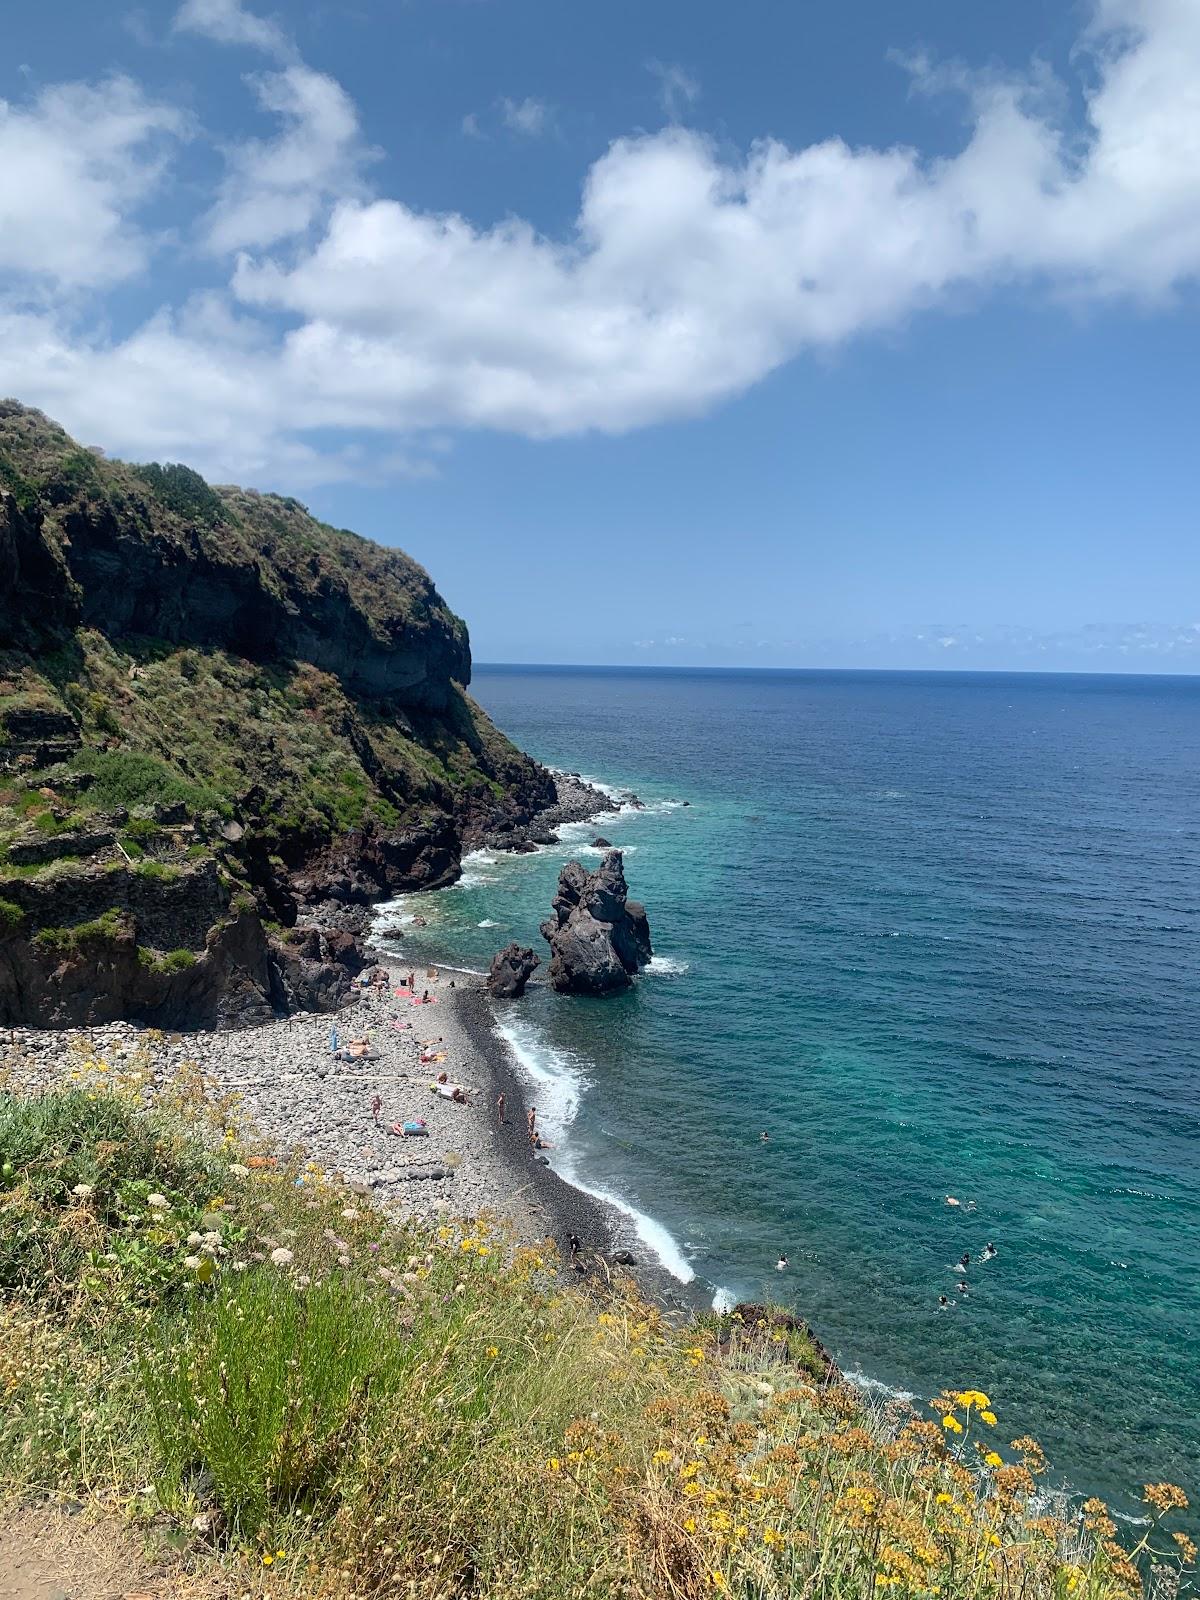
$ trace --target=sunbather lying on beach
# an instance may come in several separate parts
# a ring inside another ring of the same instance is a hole
[[[424,1119],[417,1118],[402,1123],[398,1121],[394,1122],[389,1131],[392,1135],[402,1137],[417,1137],[428,1136],[428,1131]]]
[[[446,1082],[443,1077],[442,1080],[431,1082],[429,1086],[432,1091],[440,1097],[452,1100],[456,1103],[463,1104],[470,1104],[467,1094],[463,1086]]]
[[[369,1039],[365,1037],[351,1040],[334,1053],[337,1060],[372,1060],[377,1059],[377,1053],[371,1049]]]

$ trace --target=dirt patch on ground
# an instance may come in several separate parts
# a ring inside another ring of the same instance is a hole
[[[178,1592],[159,1570],[157,1576],[138,1543],[123,1526],[109,1518],[97,1520],[84,1513],[73,1516],[53,1507],[0,1514],[0,1600],[166,1600]]]

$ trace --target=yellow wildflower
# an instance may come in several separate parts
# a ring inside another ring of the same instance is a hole
[[[667,1449],[658,1449],[653,1454],[652,1459],[655,1464],[666,1464],[671,1462],[673,1458],[672,1452]]]
[[[957,1434],[961,1434],[963,1430],[962,1425],[952,1414],[948,1414],[943,1417],[943,1427]]]
[[[991,1403],[987,1395],[980,1391],[972,1389],[959,1392],[957,1397],[960,1405],[969,1410],[974,1406],[980,1409],[986,1409],[990,1407]]]
[[[494,1346],[488,1346],[486,1350],[486,1354],[489,1359],[495,1359],[499,1353],[498,1347]]]
[[[989,1451],[984,1458],[988,1467],[997,1468],[1003,1464],[1001,1456],[996,1451]]]

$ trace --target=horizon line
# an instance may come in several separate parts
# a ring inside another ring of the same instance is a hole
[[[604,663],[563,662],[480,661],[472,661],[472,670],[612,671],[677,673],[738,673],[764,675],[806,674],[813,675],[842,675],[846,674],[944,677],[959,676],[982,677],[1146,678],[1165,679],[1200,679],[1200,671],[1178,671],[1100,668],[1086,669],[1055,669],[1031,667],[979,668],[960,666],[926,667],[838,666],[768,666],[733,664],[706,665],[635,662]]]

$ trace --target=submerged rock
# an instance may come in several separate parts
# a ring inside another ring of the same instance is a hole
[[[596,872],[588,874],[578,862],[569,862],[562,870],[552,907],[554,915],[541,925],[541,933],[551,946],[550,983],[559,992],[601,995],[628,987],[633,975],[650,960],[652,952],[648,920],[643,905],[629,901],[621,851],[611,849]]]
[[[530,949],[513,942],[493,956],[487,980],[487,988],[495,996],[505,998],[516,998],[522,995],[533,972],[540,964],[540,958]]]

